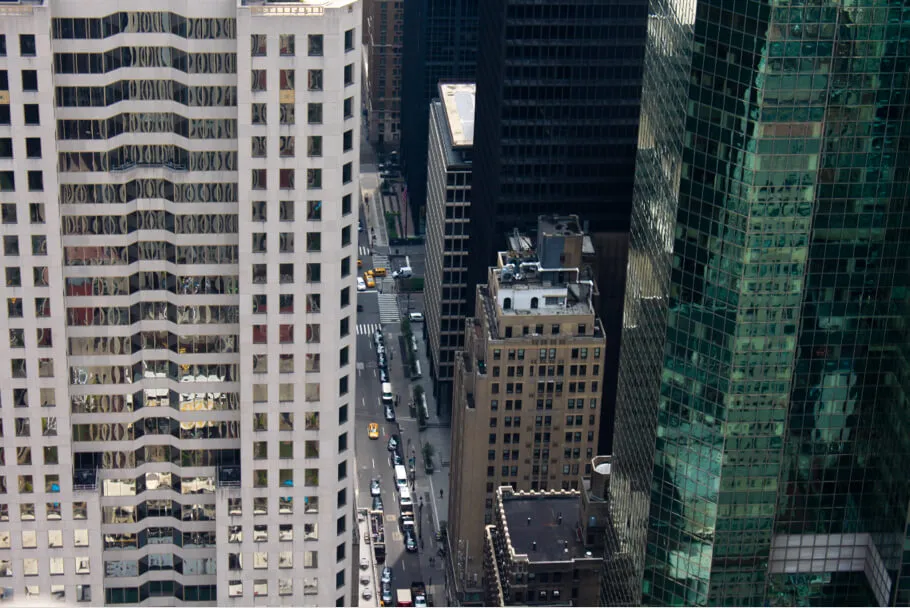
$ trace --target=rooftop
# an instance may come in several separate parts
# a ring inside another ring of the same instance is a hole
[[[277,10],[267,12],[268,14],[285,15],[295,14],[300,15],[310,15],[317,16],[322,15],[325,9],[330,9],[339,8],[354,4],[357,0],[240,0],[240,6],[272,7]],[[289,10],[280,10],[286,8]]]
[[[444,110],[453,146],[457,148],[473,146],[474,134],[475,104],[475,95],[476,87],[474,83],[439,84],[440,97]]]
[[[581,499],[579,492],[562,491],[556,492],[521,492],[511,493],[508,489],[501,497],[502,511],[505,516],[505,531],[513,552],[518,555],[526,554],[530,563],[541,562],[568,561],[577,558],[592,557],[580,538],[578,530]]]

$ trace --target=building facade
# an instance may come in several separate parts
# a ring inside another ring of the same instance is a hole
[[[352,589],[348,552],[352,522],[353,428],[355,294],[354,239],[358,191],[360,5],[354,0],[329,0],[288,3],[212,0],[124,4],[113,1],[36,0],[0,3],[0,200],[6,311],[1,317],[0,369],[10,370],[0,388],[0,488],[0,596],[13,602],[112,604],[217,604],[347,605]]]
[[[609,335],[620,334],[640,104],[641,82],[649,0],[562,0],[545,4],[532,0],[491,0],[480,3],[475,154],[471,232],[474,253],[468,275],[470,288],[486,281],[486,268],[495,258],[495,247],[504,233],[518,227],[532,230],[538,214],[579,214],[598,250],[597,283],[603,287],[598,312]],[[607,348],[604,400],[606,412],[599,451],[609,454],[612,437],[611,426],[620,341],[611,341]]]
[[[581,493],[576,490],[515,491],[510,485],[497,488],[494,523],[485,527],[484,562],[485,606],[595,606],[599,598],[602,558],[603,536],[598,537],[593,543],[587,543],[579,533],[587,516]]]
[[[367,66],[366,75],[367,94],[364,107],[367,116],[368,136],[370,143],[383,149],[395,149],[399,145],[401,132],[401,104],[404,1],[400,0],[367,0],[364,5],[364,29],[366,37]]]
[[[430,103],[438,96],[438,84],[445,82],[474,82],[476,75],[476,63],[478,24],[478,0],[407,0],[404,10],[403,80],[401,92],[403,113],[409,118],[402,123],[401,142],[401,155],[405,168],[409,203],[414,211],[427,203],[428,143],[429,139],[428,120]]]
[[[906,605],[910,600],[906,518],[910,497],[907,439],[907,353],[908,163],[908,24],[901,5],[873,0],[856,4],[709,0],[652,2],[623,335],[611,497],[617,552],[606,559],[604,605]]]
[[[430,134],[427,191],[427,209],[425,299],[426,330],[428,334],[434,390],[441,412],[446,415],[451,412],[451,401],[455,354],[464,344],[467,291],[466,278],[469,251],[468,236],[469,228],[475,88],[473,84],[440,84],[439,100],[431,103],[429,128]]]
[[[584,240],[577,217],[546,216],[539,219],[537,245],[519,234],[510,240],[509,250],[500,252],[497,265],[491,269],[487,284],[476,289],[478,317],[468,318],[464,350],[456,354],[455,396],[451,466],[451,486],[459,489],[449,497],[449,529],[454,553],[457,593],[464,602],[482,601],[484,526],[492,522],[495,487],[508,484],[520,490],[579,489],[579,471],[587,471],[596,449],[600,415],[600,397],[606,339],[593,305],[596,288],[581,260]],[[481,495],[485,502],[483,510],[478,506]]]

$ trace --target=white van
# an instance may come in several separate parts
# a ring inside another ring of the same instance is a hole
[[[403,465],[396,465],[394,469],[396,485],[400,492],[403,489],[408,489],[408,478],[406,470]]]
[[[382,385],[382,400],[383,404],[388,405],[392,405],[393,401],[392,386],[390,382],[383,382]]]
[[[409,488],[406,486],[400,489],[399,502],[400,510],[403,512],[413,512],[413,503],[410,492]]]

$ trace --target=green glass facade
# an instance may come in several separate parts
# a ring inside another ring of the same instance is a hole
[[[652,0],[645,73],[611,481],[615,533],[607,539],[614,551],[605,562],[603,601],[610,605],[910,605],[910,539],[907,534],[910,499],[910,348],[908,302],[910,282],[910,4],[895,0]]]

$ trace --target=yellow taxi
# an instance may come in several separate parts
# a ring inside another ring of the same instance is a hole
[[[368,428],[368,435],[370,439],[379,439],[379,424],[375,423],[369,423]]]
[[[368,272],[364,273],[363,277],[365,281],[368,288],[375,288],[376,284],[372,273],[368,271]]]
[[[357,263],[358,268],[362,267],[362,260],[358,258]]]
[[[379,268],[375,268],[371,271],[374,276],[381,277],[385,277],[387,274],[387,269],[383,267],[377,267]]]

